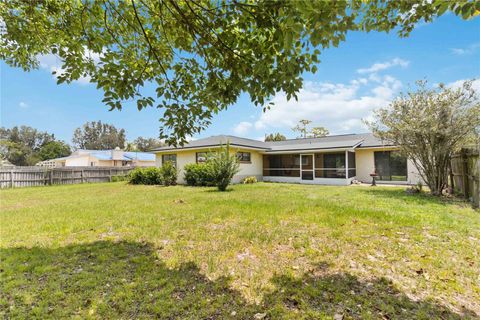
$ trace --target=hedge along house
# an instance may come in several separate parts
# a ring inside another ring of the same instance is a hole
[[[209,154],[228,142],[230,146],[231,152],[235,152],[239,160],[240,166],[240,171],[234,178],[234,183],[240,182],[248,176],[254,176],[260,181],[300,183],[308,184],[349,185],[354,179],[367,183],[371,183],[372,179],[371,175],[375,170],[378,175],[377,181],[381,183],[400,184],[415,184],[419,182],[420,178],[416,169],[411,161],[400,155],[396,146],[387,144],[370,134],[351,134],[311,138],[266,142],[226,135],[214,136],[189,142],[181,147],[166,146],[155,149],[157,167],[168,161],[172,161],[179,170],[178,183],[184,183],[183,167],[190,163],[201,163],[206,161]]]

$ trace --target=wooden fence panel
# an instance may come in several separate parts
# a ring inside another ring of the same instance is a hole
[[[32,167],[16,167],[5,169],[0,168],[0,188],[9,188],[26,187],[52,185],[107,182],[112,181],[112,176],[128,174],[135,167],[68,167],[54,168]]]
[[[475,207],[480,207],[480,161],[479,150],[471,149],[463,149],[459,153],[452,157],[451,166],[452,170],[452,174],[455,190],[471,201]]]

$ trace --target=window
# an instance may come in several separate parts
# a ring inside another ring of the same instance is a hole
[[[215,152],[214,152],[208,151],[210,152],[197,152],[196,155],[196,162],[199,163],[203,163],[207,161],[208,159],[212,158],[215,154]]]
[[[380,151],[374,153],[375,165],[376,172],[378,175],[378,180],[389,181],[407,181],[407,159],[398,152],[394,151]]]
[[[265,176],[273,176],[296,177],[300,177],[300,155],[296,154],[289,154],[285,155],[263,155],[263,165],[264,169],[263,174]]]
[[[90,162],[90,166],[92,166],[92,168],[95,164],[95,162]],[[62,165],[65,166],[65,164]]]
[[[166,163],[167,162],[172,162],[172,163],[176,168],[177,163],[176,154],[166,154],[162,155],[162,164]]]
[[[246,163],[250,163],[251,161],[251,153],[249,152],[237,152],[236,155],[239,162]]]

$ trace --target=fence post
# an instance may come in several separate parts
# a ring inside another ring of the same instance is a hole
[[[81,172],[81,183],[84,183],[84,169],[82,169]]]
[[[462,168],[462,177],[464,189],[464,195],[466,199],[469,199],[469,184],[468,165],[468,158],[465,150],[462,150],[461,158]]]
[[[112,169],[109,169],[109,182],[112,182]]]
[[[14,183],[13,174],[13,170],[11,170],[10,173],[10,182],[11,188],[14,188]]]
[[[53,169],[51,169],[47,172],[49,172],[49,185],[53,185]]]

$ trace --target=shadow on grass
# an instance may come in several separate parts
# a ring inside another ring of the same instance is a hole
[[[295,278],[283,275],[274,277],[272,281],[277,289],[267,293],[261,305],[248,304],[238,292],[229,288],[229,278],[209,280],[199,272],[199,268],[190,262],[177,269],[170,269],[161,261],[156,258],[155,249],[150,245],[141,243],[100,241],[95,243],[75,245],[53,249],[43,248],[17,248],[1,249],[2,264],[0,286],[0,315],[6,318],[63,318],[67,317],[92,318],[149,318],[172,319],[223,319],[227,318],[244,319],[262,318],[267,319],[316,318],[324,316],[331,318],[336,314],[342,314],[347,318],[411,319],[424,318],[459,319],[463,317],[441,306],[431,302],[414,301],[392,287],[391,283],[381,278],[367,284],[348,274],[324,275],[329,266],[319,267],[320,276],[311,275]],[[475,316],[471,311],[466,310],[464,316]]]
[[[440,205],[444,205],[455,204],[468,206],[468,203],[463,199],[454,197],[450,198],[433,196],[426,192],[421,193],[417,194],[408,194],[404,191],[407,187],[401,189],[397,188],[383,187],[368,187],[363,188],[358,188],[360,192],[376,197],[380,197],[384,198],[400,200],[410,204],[421,205],[435,204]]]

